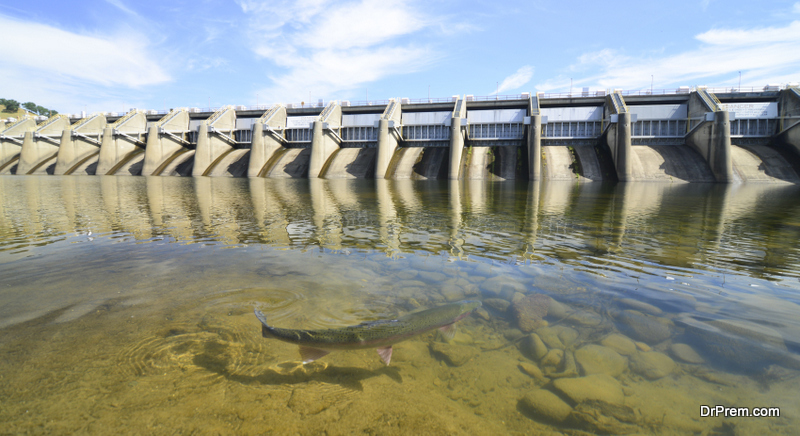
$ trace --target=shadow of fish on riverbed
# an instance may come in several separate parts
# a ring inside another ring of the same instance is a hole
[[[374,370],[357,367],[337,367],[322,363],[314,363],[305,365],[295,362],[279,365],[273,368],[268,368],[259,374],[250,375],[240,374],[230,371],[231,364],[223,348],[227,345],[217,342],[211,341],[206,343],[202,352],[194,356],[193,363],[197,366],[222,376],[231,381],[249,385],[275,385],[273,386],[302,384],[314,381],[329,384],[335,384],[351,390],[363,391],[362,381],[371,378],[385,375],[398,383],[404,382],[398,367],[384,367]]]

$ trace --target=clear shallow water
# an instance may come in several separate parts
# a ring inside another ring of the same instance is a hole
[[[195,178],[26,176],[0,178],[0,420],[10,433],[109,433],[347,434],[351,433],[526,434],[539,431],[680,434],[691,432],[793,432],[800,408],[797,354],[800,349],[800,191],[796,186],[528,183],[296,180]],[[261,338],[253,307],[264,311],[273,325],[289,328],[335,328],[398,315],[464,298],[482,298],[485,310],[460,323],[460,333],[450,345],[432,333],[396,345],[391,366],[385,368],[374,351],[338,352],[301,368],[295,346]],[[539,360],[513,311],[504,306],[536,292],[557,301],[535,333],[551,354]],[[613,379],[603,392],[622,392],[620,397],[577,401],[556,380],[582,380],[595,371]],[[781,418],[702,418],[701,404],[743,407],[781,407]],[[572,414],[562,420],[538,410],[533,400],[542,390],[555,395]],[[705,363],[687,363],[673,351],[675,343],[692,346]],[[531,364],[545,374],[532,376]],[[603,422],[587,421],[592,412]],[[651,356],[663,365],[647,365]]]

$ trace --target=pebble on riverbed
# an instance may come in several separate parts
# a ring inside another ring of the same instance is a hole
[[[542,294],[532,294],[521,298],[517,298],[512,305],[512,309],[520,329],[525,332],[530,332],[543,325],[543,318],[547,315],[550,297]]]

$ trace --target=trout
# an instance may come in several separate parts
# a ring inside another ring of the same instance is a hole
[[[255,313],[262,325],[262,337],[271,338],[298,345],[303,364],[312,362],[336,350],[350,350],[370,348],[376,348],[379,355],[385,364],[389,365],[394,344],[437,328],[449,339],[455,334],[455,323],[469,315],[483,304],[479,301],[465,300],[460,302],[453,303],[409,314],[395,319],[371,321],[352,326],[337,329],[315,330],[284,329],[269,326],[265,315],[256,308]]]

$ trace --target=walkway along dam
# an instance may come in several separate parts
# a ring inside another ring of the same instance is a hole
[[[682,87],[670,92],[628,93],[617,90],[548,96],[544,94],[483,97],[464,96],[420,101],[397,99],[369,104],[350,105],[347,101],[302,106],[277,104],[270,107],[225,106],[214,111],[180,107],[166,112],[132,110],[126,114],[100,113],[82,117],[61,115],[42,120],[28,118],[0,127],[0,174],[216,176],[294,178],[478,179],[499,180],[517,179],[594,181],[753,182],[800,184],[800,88],[767,86],[762,90],[715,90],[703,87]]]

